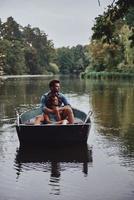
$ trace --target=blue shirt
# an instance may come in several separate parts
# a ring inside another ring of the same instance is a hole
[[[44,109],[48,106],[46,106],[50,92],[47,92],[49,93],[44,93],[46,94],[42,95],[41,100],[41,108],[44,113]],[[62,105],[60,106],[63,106],[70,105],[68,101],[65,96],[61,93],[58,93],[58,96],[61,101]]]

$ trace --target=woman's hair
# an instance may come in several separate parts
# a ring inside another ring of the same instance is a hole
[[[58,106],[61,106],[62,102],[58,95],[54,94],[49,94],[48,97],[46,105],[49,109],[50,108],[53,106],[53,101],[56,96],[58,100]]]

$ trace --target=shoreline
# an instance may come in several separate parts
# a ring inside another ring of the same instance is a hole
[[[134,79],[134,73],[130,72],[111,72],[102,71],[98,72],[91,72],[85,73],[87,72],[81,73],[81,78],[84,79],[103,79],[101,80],[106,79],[110,79],[108,80],[114,79],[112,80],[119,79]]]
[[[2,75],[4,76],[0,76],[0,80],[4,80],[12,78],[23,78],[36,77],[52,77],[55,75]]]

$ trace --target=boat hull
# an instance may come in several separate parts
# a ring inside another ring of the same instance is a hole
[[[65,125],[61,124],[60,125],[54,124],[48,124],[34,125],[34,123],[31,124],[31,120],[36,118],[35,117],[37,116],[41,114],[42,114],[42,110],[40,108],[36,108],[25,112],[19,116],[18,114],[17,117],[17,122],[16,127],[17,133],[19,140],[21,146],[28,145],[44,145],[42,146],[51,145],[56,145],[80,143],[87,143],[87,141],[91,124],[90,117],[83,112],[77,109],[73,109],[73,111],[75,119],[75,123],[73,124],[69,124]]]
[[[89,123],[85,124],[79,124],[61,125],[36,125],[22,125],[16,126],[17,133],[19,140],[21,146],[28,145],[59,145],[66,144],[87,143],[88,135],[89,135],[90,125]]]

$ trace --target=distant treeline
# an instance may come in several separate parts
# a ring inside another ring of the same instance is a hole
[[[112,3],[103,14],[95,18],[95,23],[92,29],[93,32],[92,37],[88,44],[84,46],[78,44],[78,45],[74,47],[70,47],[54,48],[54,44],[52,40],[48,40],[47,34],[38,28],[32,28],[29,24],[25,27],[20,25],[11,17],[7,18],[7,21],[3,23],[0,19],[0,73],[9,75],[16,74],[56,74],[60,73],[65,74],[77,74],[77,75],[81,74],[82,77],[92,77],[97,78],[106,77],[117,77],[122,73],[124,78],[126,73],[126,75],[131,77],[134,73],[134,1],[130,0],[119,0]]]
[[[79,73],[85,70],[86,66],[88,66],[88,60],[87,49],[81,45],[76,45],[78,46],[72,48],[66,47],[55,49],[52,40],[48,40],[46,33],[42,31],[38,28],[33,28],[29,25],[25,27],[23,27],[16,22],[13,17],[9,17],[4,24],[0,19],[0,68],[1,74],[6,74],[10,75],[17,74],[46,74],[51,73],[55,74],[60,73],[68,74]]]

